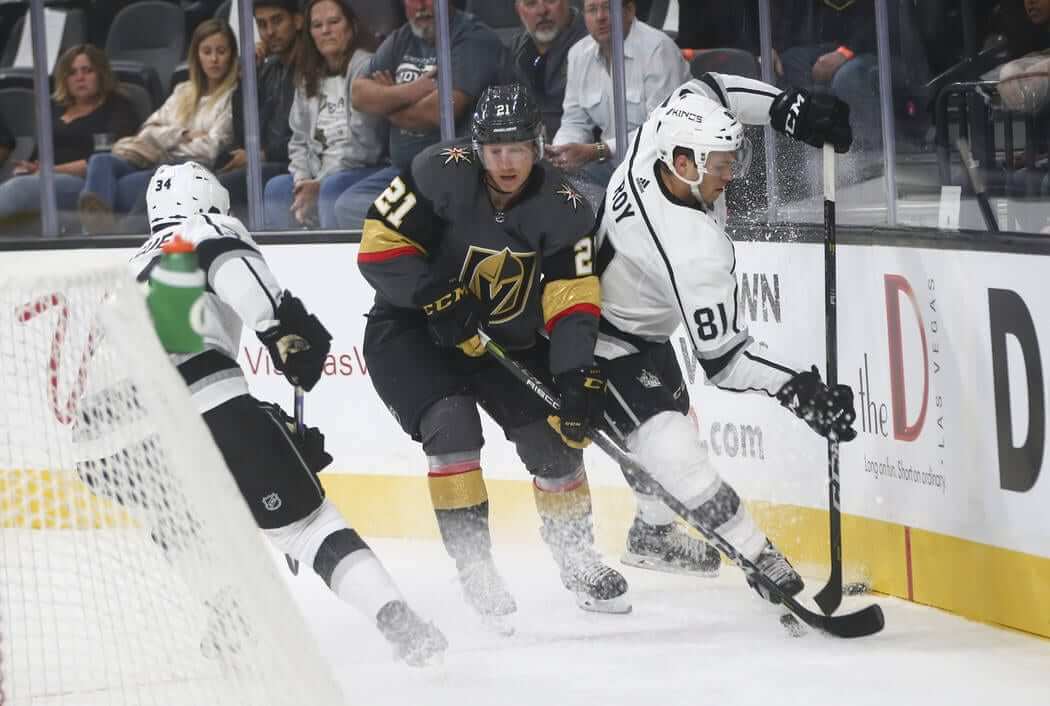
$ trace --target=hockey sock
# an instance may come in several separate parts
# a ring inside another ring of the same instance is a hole
[[[488,497],[480,466],[479,452],[475,451],[467,454],[451,454],[428,457],[430,468],[428,479],[430,494],[442,539],[448,553],[456,562],[458,568],[489,556],[491,551],[491,541],[488,519]]]
[[[578,472],[566,478],[554,479],[535,477],[533,488],[538,513],[543,523],[541,534],[552,550],[558,563],[564,565],[569,555],[590,549],[594,542],[592,524],[592,506],[589,485],[582,467]]]
[[[666,526],[674,522],[676,514],[661,501],[658,497],[635,491],[636,503],[636,518],[648,526]]]
[[[386,570],[372,551],[356,531],[348,527],[346,521],[336,508],[326,499],[315,511],[305,518],[284,527],[263,530],[278,549],[310,566],[341,599],[358,609],[370,619],[375,619],[380,608],[391,600],[403,600],[403,596]]]

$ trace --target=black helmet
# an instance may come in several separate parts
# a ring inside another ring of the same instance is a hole
[[[536,140],[538,150],[537,159],[542,159],[544,144],[544,127],[538,106],[527,89],[518,83],[503,85],[493,85],[485,89],[477,103],[472,121],[472,136],[473,146],[480,159],[481,145],[495,143],[520,142]]]

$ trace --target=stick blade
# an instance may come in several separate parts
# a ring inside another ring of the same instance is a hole
[[[854,613],[838,616],[828,616],[823,619],[823,623],[820,627],[831,634],[843,638],[852,638],[868,636],[879,632],[885,627],[885,619],[881,607],[877,604],[872,604]]]

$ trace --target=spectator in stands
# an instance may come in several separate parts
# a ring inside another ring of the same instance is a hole
[[[143,193],[155,167],[163,163],[176,163],[193,160],[211,168],[220,153],[232,143],[232,122],[231,99],[238,78],[236,41],[228,24],[223,20],[211,19],[199,24],[193,35],[188,57],[190,80],[179,84],[164,104],[147,119],[138,133],[118,141],[110,154],[95,154],[88,163],[85,187],[79,198],[81,221],[88,234],[114,229],[113,212],[127,212]]]
[[[873,0],[846,2],[839,0],[785,0],[773,35],[775,72],[786,85],[830,92],[850,104],[856,144],[861,148],[876,149],[880,143],[877,61],[875,53],[875,25]]]
[[[563,106],[562,122],[549,150],[549,158],[558,167],[573,172],[604,189],[615,165],[609,157],[625,147],[615,143],[613,84],[610,71],[612,31],[609,0],[584,0],[583,13],[589,34],[570,49],[568,57],[568,79]],[[689,78],[689,69],[678,48],[669,36],[636,19],[634,0],[623,0],[625,83],[628,135],[640,127],[649,113],[677,87]],[[595,139],[596,130],[602,134]]]
[[[386,133],[381,119],[351,105],[351,84],[365,74],[373,56],[374,36],[353,10],[348,0],[308,0],[304,8],[305,28],[296,63],[296,84],[294,100],[289,118],[292,136],[289,146],[290,173],[275,177],[267,183],[265,193],[266,222],[269,227],[287,228],[294,224],[335,228],[334,202],[347,188],[378,169],[385,152]]]
[[[295,59],[303,26],[298,0],[254,0],[253,9],[259,40],[256,50],[257,62],[257,87],[261,172],[263,186],[269,180],[288,171],[289,163],[289,143],[292,137],[289,119],[295,93]],[[233,148],[217,162],[217,177],[230,193],[231,209],[239,218],[246,219],[247,189],[247,154],[245,147],[243,97],[239,83],[233,95]]]
[[[403,0],[408,22],[386,38],[373,58],[367,75],[353,80],[352,101],[354,109],[385,117],[390,126],[389,146],[392,165],[364,178],[344,193],[336,203],[336,219],[342,228],[360,228],[369,206],[399,172],[408,169],[414,156],[428,146],[440,140],[440,113],[436,77],[438,71],[433,0]],[[450,8],[450,36],[452,96],[457,135],[468,129],[474,103],[485,87],[498,81],[505,64],[505,49],[495,33],[471,15]]]
[[[117,138],[132,134],[138,126],[132,104],[119,90],[108,59],[103,51],[90,44],[72,46],[60,58],[55,69],[53,101],[51,109],[55,173],[54,184],[57,208],[61,211],[73,211],[84,182],[88,161],[98,144],[100,148],[112,143]],[[16,225],[19,230],[33,231],[39,215],[40,191],[39,163],[35,151],[30,160],[16,163],[13,177],[0,185],[0,220],[8,226]]]
[[[567,79],[569,49],[588,33],[581,14],[569,4],[569,0],[515,0],[516,9],[524,28],[514,39],[510,51],[510,68],[515,80],[528,88],[540,107],[548,139],[553,138],[560,126]]]

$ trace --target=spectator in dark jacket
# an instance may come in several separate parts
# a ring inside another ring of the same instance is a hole
[[[15,139],[0,115],[0,167],[3,167],[10,156],[16,145]]]
[[[132,103],[117,89],[117,82],[105,53],[90,43],[71,47],[60,57],[55,70],[55,87],[51,112],[55,171],[55,195],[59,211],[73,211],[85,180],[88,159],[96,149],[106,149],[118,138],[134,133],[138,127]],[[16,164],[13,177],[0,185],[0,222],[18,223],[21,230],[33,230],[39,213],[40,193],[39,163],[35,151],[29,160]]]
[[[289,117],[295,93],[295,64],[303,23],[298,0],[256,0],[253,9],[260,40],[257,49],[257,83],[259,130],[262,185],[272,178],[288,171],[289,159],[288,147],[292,134],[289,124]],[[244,219],[247,200],[247,154],[245,148],[243,97],[242,87],[238,85],[233,97],[233,124],[234,146],[225,162],[221,162],[216,172],[220,181],[230,193],[231,207],[235,215]]]
[[[850,104],[856,145],[872,148],[880,143],[877,62],[875,51],[875,28],[873,0],[786,0],[773,36],[775,72],[787,85],[830,92]]]
[[[560,127],[567,76],[569,49],[579,40],[588,34],[582,15],[565,0],[515,0],[515,6],[524,28],[514,39],[510,52],[510,70],[514,79],[529,89],[540,108],[548,140],[552,139]]]

